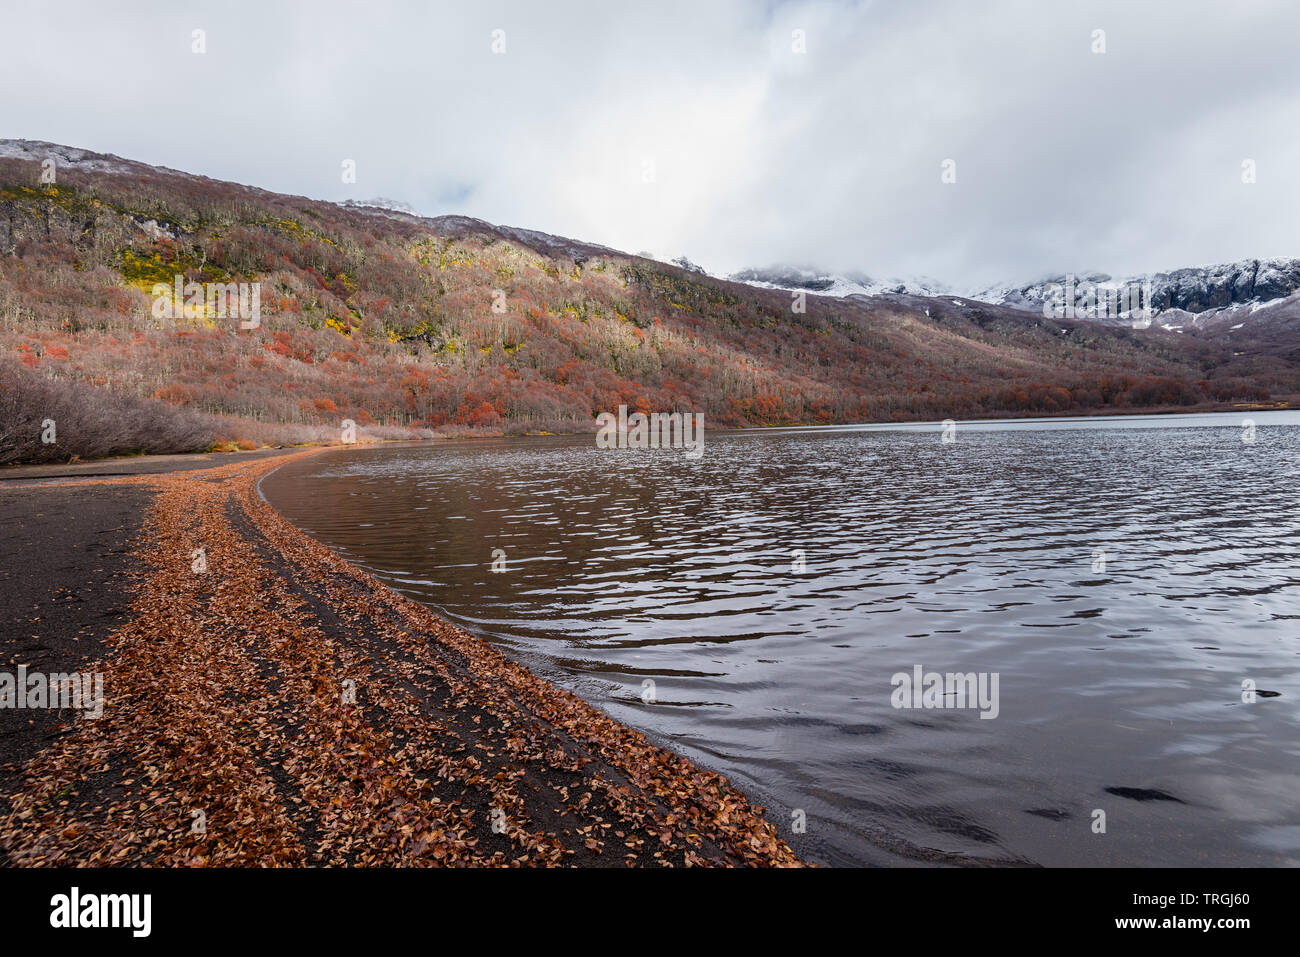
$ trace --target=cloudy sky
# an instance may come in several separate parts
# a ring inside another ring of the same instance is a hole
[[[275,190],[333,200],[392,197],[430,215],[455,212],[666,257],[684,254],[716,273],[783,262],[882,276],[932,276],[962,289],[1091,268],[1124,275],[1248,257],[1300,256],[1300,71],[1295,52],[1300,6],[1291,0],[1058,2],[1031,0],[883,0],[876,2],[767,2],[732,0],[625,2],[232,2],[89,0],[58,5],[7,3],[0,38],[0,137],[48,140]],[[357,183],[342,182],[346,159],[356,161]],[[194,30],[203,30],[206,52],[194,53]],[[1252,161],[1256,182],[1243,183],[1244,162]],[[944,161],[952,159],[955,182],[943,182]]]

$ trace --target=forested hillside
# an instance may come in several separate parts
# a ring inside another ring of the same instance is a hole
[[[1042,318],[998,306],[975,307],[941,298],[896,302],[808,297],[801,313],[789,293],[750,287],[602,248],[457,217],[431,219],[291,197],[59,147],[10,142],[0,165],[0,347],[8,420],[0,426],[0,460],[11,459],[43,414],[14,397],[23,371],[60,384],[98,385],[105,410],[124,395],[191,409],[185,428],[208,429],[207,442],[283,442],[330,437],[350,417],[364,432],[591,429],[594,415],[625,403],[633,409],[702,411],[710,427],[1109,411],[1288,401],[1300,390],[1295,349],[1235,355],[1225,339]],[[171,287],[179,274],[186,283],[260,283],[260,326],[252,329],[208,309],[196,317],[158,317],[156,283]],[[55,183],[40,183],[45,156],[55,155]],[[155,449],[136,437],[118,445]]]

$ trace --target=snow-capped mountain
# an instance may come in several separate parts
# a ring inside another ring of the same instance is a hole
[[[927,277],[880,279],[858,272],[838,274],[809,267],[779,266],[736,272],[727,278],[761,288],[799,290],[830,297],[884,297],[945,298],[955,305],[970,307],[983,303],[1036,313],[1068,309],[1071,296],[1077,305],[1073,317],[1125,325],[1134,324],[1133,311],[1093,309],[1087,304],[1139,289],[1143,308],[1149,304],[1154,324],[1165,329],[1212,327],[1231,332],[1248,325],[1290,323],[1300,318],[1300,258],[1275,258],[1184,268],[1147,276],[1114,277],[1098,272],[1051,276],[1032,283],[1005,283],[978,290],[961,290]],[[348,200],[336,204],[357,213],[396,219],[408,218],[452,234],[491,233],[550,255],[564,255],[580,262],[593,255],[614,255],[616,250],[530,229],[495,225],[466,216],[422,217],[406,204],[386,197],[367,200]],[[43,163],[53,160],[51,173],[72,169],[92,173],[163,174],[180,176],[199,182],[214,182],[207,178],[88,150],[39,141],[0,139],[0,159],[17,159]],[[137,217],[137,226],[148,233],[175,237],[174,226]],[[711,275],[684,256],[669,260],[644,253],[640,254],[703,275]],[[241,186],[251,194],[261,195],[263,191]]]
[[[873,296],[889,294],[924,296],[940,296],[954,294],[950,287],[933,279],[919,277],[907,280],[895,279],[874,279],[861,273],[833,274],[806,267],[775,266],[762,269],[749,269],[730,275],[731,280],[765,288],[779,288],[805,291],[827,296],[844,297],[854,295]]]
[[[1069,316],[1130,325],[1135,309],[1151,308],[1152,317],[1164,317],[1159,326],[1176,329],[1189,322],[1195,325],[1240,315],[1246,318],[1265,306],[1281,303],[1300,291],[1300,259],[1268,259],[1186,268],[1146,276],[1116,277],[1097,272],[1052,276],[1029,284],[999,284],[981,290],[959,291],[929,278],[876,280],[859,273],[833,274],[810,268],[778,267],[745,270],[729,276],[732,280],[766,288],[782,288],[838,297],[899,295],[931,297],[954,297],[1043,314],[1045,308],[1059,316],[1073,303]],[[1097,306],[1110,301],[1111,309]]]
[[[1076,276],[1061,275],[1023,286],[996,286],[972,296],[981,301],[1040,311],[1044,304],[1060,298],[1060,293],[1069,283],[1077,289],[1085,289],[1090,285],[1098,289],[1112,290],[1150,287],[1152,310],[1156,315],[1172,309],[1194,314],[1244,305],[1259,305],[1285,298],[1300,289],[1300,259],[1273,259],[1269,260],[1245,260],[1234,263],[1185,268],[1153,275],[1118,278],[1096,273]]]
[[[345,200],[340,203],[343,207],[366,209],[376,209],[402,213],[410,215],[418,215],[410,205],[399,201],[383,197],[378,197],[367,200]]]

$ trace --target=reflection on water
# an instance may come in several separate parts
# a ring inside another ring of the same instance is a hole
[[[591,437],[513,439],[329,452],[283,468],[263,482],[263,492],[290,520],[395,587],[487,638],[632,726],[725,773],[769,809],[769,816],[806,860],[830,864],[982,863],[1230,865],[1300,863],[1300,627],[1300,496],[1300,415],[1255,413],[1255,442],[1245,443],[1239,417],[1178,417],[1009,429],[959,427],[956,443],[943,444],[937,426],[905,430],[839,429],[710,434],[701,460],[672,451],[597,451]],[[926,671],[999,675],[999,716],[982,720],[977,709],[895,709],[890,677],[919,665]],[[1279,695],[1242,700],[1243,680]],[[790,833],[795,810],[806,812],[807,833]]]

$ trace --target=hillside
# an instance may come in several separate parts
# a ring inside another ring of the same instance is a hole
[[[806,297],[806,312],[794,311],[790,292],[730,282],[591,244],[462,217],[421,218],[393,206],[343,205],[272,193],[67,147],[0,140],[0,461],[68,455],[97,428],[95,454],[132,449],[167,451],[220,442],[271,443],[335,437],[344,418],[373,434],[591,429],[594,414],[617,408],[703,411],[710,427],[1145,410],[1229,403],[1290,402],[1300,391],[1300,357],[1291,325],[1242,348],[1222,329],[1137,330],[1085,321],[1049,320],[1016,309],[948,297]],[[158,316],[158,287],[172,288],[178,274],[184,283],[260,283],[260,318],[256,329],[206,307],[197,316]],[[62,403],[58,449],[33,444],[49,404]],[[42,162],[53,157],[56,182],[41,184]],[[122,436],[105,436],[106,420],[121,424]]]

